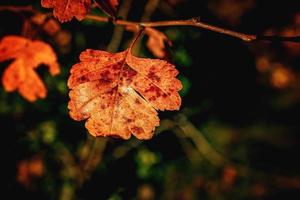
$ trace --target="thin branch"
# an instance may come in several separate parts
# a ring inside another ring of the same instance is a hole
[[[186,20],[171,20],[167,21],[145,22],[136,22],[119,19],[114,20],[113,23],[116,25],[126,26],[145,27],[153,27],[176,26],[190,26],[199,28],[231,36],[242,40],[248,42],[264,40],[264,41],[277,42],[295,42],[300,43],[300,36],[290,37],[280,36],[276,35],[270,36],[261,35],[249,34],[242,33],[219,27],[205,23],[200,21],[200,18],[196,17]],[[7,10],[13,12],[29,12],[36,13],[37,11],[31,6],[0,6],[0,11]],[[104,22],[108,23],[111,22],[111,18],[94,15],[88,15],[84,18],[87,19],[94,20],[100,22]]]
[[[257,40],[261,40],[275,42],[279,42],[283,41],[294,42],[300,43],[300,36],[291,37],[281,36],[271,36],[257,35],[256,41]]]
[[[181,114],[178,114],[175,120],[180,130],[193,141],[196,147],[206,159],[216,166],[221,166],[228,162],[224,157],[213,148],[204,136],[203,133],[198,130],[193,124],[188,121],[185,115]]]
[[[139,26],[140,23],[136,22],[129,21],[125,20],[117,19],[116,20],[112,22],[116,25],[127,26]],[[110,21],[111,23],[111,19],[107,17],[100,16],[94,15],[86,15],[85,19],[96,20],[94,21],[103,22],[109,23]]]
[[[34,13],[37,11],[31,6],[0,6],[0,11],[5,11],[3,10],[14,12],[29,12]]]
[[[201,22],[199,18],[191,18],[193,19],[183,20],[163,21],[141,23],[141,26],[150,27],[170,26],[191,26],[200,28],[227,35],[249,42],[254,40],[256,39],[256,35],[253,35],[241,33],[226,29],[211,25]]]
[[[176,26],[190,26],[199,28],[231,36],[242,40],[248,42],[256,41],[260,40],[271,41],[271,42],[278,41],[285,42],[283,41],[296,42],[300,42],[300,36],[293,37],[275,36],[277,35],[271,36],[266,36],[250,34],[246,34],[230,30],[212,25],[202,22],[201,22],[199,18],[191,18],[193,19],[183,20],[160,21],[152,22],[136,22],[118,19],[113,22],[116,25],[127,26],[131,26],[140,27],[138,26],[147,27],[153,27]],[[96,21],[109,23],[110,21],[110,18],[93,15],[87,15],[85,19],[95,20]]]
[[[145,6],[143,14],[141,18],[141,21],[146,22],[150,21],[152,15],[155,11],[160,1],[161,0],[150,0],[150,2],[149,0]]]
[[[82,167],[77,175],[78,185],[76,186],[81,187],[83,183],[87,180],[97,167],[101,161],[103,156],[103,151],[105,150],[108,140],[107,138],[101,138],[103,139],[97,138],[99,139],[94,139],[92,145],[90,146],[88,158],[82,162],[80,166],[82,166]]]

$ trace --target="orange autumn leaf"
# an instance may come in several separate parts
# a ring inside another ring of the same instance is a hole
[[[42,64],[48,65],[51,76],[52,75],[57,75],[60,71],[57,61],[56,55],[50,45],[41,41],[35,40],[30,40],[22,37],[16,36],[5,36],[0,42],[0,62],[9,60],[14,59],[14,60],[8,67],[4,72],[2,79],[3,84],[6,91],[10,92],[18,90],[21,95],[26,99],[31,102],[35,101],[39,98],[45,98],[47,93],[47,89],[42,81],[34,70]]]
[[[69,21],[74,17],[76,17],[76,19],[81,20],[85,17],[91,5],[91,0],[41,0],[41,5],[46,8],[53,8],[53,13],[56,18],[61,22],[64,22]]]
[[[68,81],[68,86],[71,90],[69,95],[70,99],[68,107],[70,110],[70,116],[76,120],[83,120],[87,118],[86,127],[91,135],[96,136],[111,136],[129,139],[132,134],[139,139],[150,139],[153,135],[155,127],[159,125],[159,120],[157,110],[178,110],[181,104],[181,99],[178,92],[182,87],[181,83],[176,77],[178,72],[173,65],[163,60],[139,58],[132,55],[130,49],[117,53],[110,53],[103,51],[89,49],[81,53],[80,58],[81,62],[74,65],[71,70],[71,75]]]
[[[37,35],[38,32],[42,30],[43,31],[50,36],[54,36],[55,35],[61,31],[61,27],[58,21],[52,18],[48,18],[46,14],[38,13],[34,15],[27,20],[25,20],[22,29],[22,35],[29,36],[27,37],[32,37],[33,35]]]
[[[39,178],[43,176],[45,172],[45,166],[44,162],[41,157],[37,156],[35,156],[28,160],[22,160],[18,163],[17,168],[17,173],[16,178],[19,183],[26,187],[31,187],[35,178]]]
[[[53,19],[48,19],[50,20],[47,20],[43,26],[43,29],[45,32],[46,33],[50,36],[53,36],[61,31],[61,28],[59,22]]]
[[[148,48],[153,54],[154,55],[159,58],[165,58],[167,55],[166,45],[171,46],[172,44],[165,34],[157,30],[148,28],[145,31],[149,38],[146,45],[147,45]]]

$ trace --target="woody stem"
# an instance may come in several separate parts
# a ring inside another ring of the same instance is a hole
[[[265,35],[246,34],[219,27],[202,22],[201,22],[199,18],[195,17],[190,19],[184,20],[172,20],[166,21],[144,22],[138,22],[130,21],[119,19],[114,20],[113,22],[115,25],[128,26],[133,26],[138,28],[141,27],[152,27],[175,26],[190,26],[199,28],[231,36],[242,40],[248,42],[256,41],[261,40],[273,42],[284,42],[286,41],[291,42],[295,42],[300,43],[300,36],[288,37],[276,35],[265,36]],[[0,11],[7,10],[13,12],[31,12],[33,13],[38,12],[31,6],[0,6]],[[87,19],[94,20],[100,22],[107,22],[105,23],[111,22],[110,18],[94,15],[88,15],[84,18]]]
[[[116,25],[141,27],[139,26],[146,27],[153,27],[176,26],[190,26],[208,30],[219,33],[231,36],[240,39],[244,41],[249,42],[260,40],[270,41],[272,42],[277,41],[281,41],[300,42],[300,36],[290,37],[285,37],[276,35],[272,36],[268,36],[242,33],[219,27],[202,22],[201,22],[199,18],[191,18],[193,19],[183,20],[173,20],[167,21],[145,22],[136,22],[119,19],[118,19],[113,22]],[[92,15],[87,15],[85,19],[96,20],[94,21],[105,22],[110,22],[109,18],[100,16]]]
[[[5,11],[18,12],[29,12],[33,13],[38,12],[31,6],[0,6],[0,11],[7,10]]]

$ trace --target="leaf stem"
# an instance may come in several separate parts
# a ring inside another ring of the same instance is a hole
[[[144,27],[141,26],[139,29],[138,33],[136,34],[130,45],[128,49],[130,50],[128,51],[131,51],[136,42],[140,37],[142,35],[144,31]]]

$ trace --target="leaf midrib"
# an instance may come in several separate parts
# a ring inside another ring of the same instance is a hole
[[[130,50],[131,49],[127,49],[125,53],[124,58],[121,69],[120,70],[117,83],[116,87],[117,87],[114,95],[114,99],[113,102],[114,102],[112,110],[111,121],[110,126],[109,133],[110,135],[112,131],[115,113],[115,109],[116,105],[117,95],[119,91],[119,87],[120,81],[124,67],[126,63],[126,59]]]

